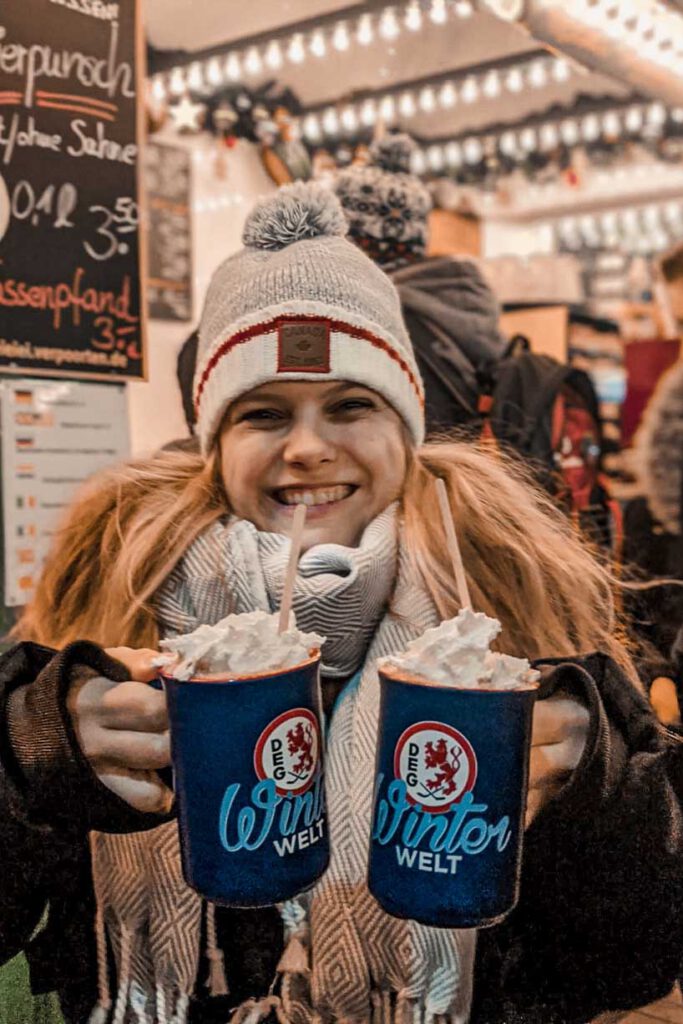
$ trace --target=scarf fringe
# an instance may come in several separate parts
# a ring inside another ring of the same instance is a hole
[[[225,966],[224,955],[217,942],[216,929],[216,909],[214,904],[207,902],[206,909],[207,942],[206,955],[209,962],[209,970],[208,985],[211,996],[215,997],[229,995],[229,988],[225,972]]]
[[[278,907],[285,929],[285,935],[288,940],[277,967],[278,974],[310,974],[309,957],[310,928],[305,908],[298,899],[291,899]]]
[[[112,1003],[110,993],[107,952],[107,944],[103,910],[98,903],[95,920],[95,930],[97,961],[98,991],[98,1001],[90,1015],[88,1024],[106,1024],[110,1014]]]
[[[239,1006],[232,1017],[230,1024],[260,1024],[273,1010],[275,1014],[279,1024],[289,1024],[288,1018],[284,1011],[280,998],[271,994],[259,1000],[249,999]]]
[[[119,985],[112,1024],[124,1024],[125,1017],[128,1001],[128,996],[130,981],[132,935],[130,929],[123,923],[121,929],[121,958]]]

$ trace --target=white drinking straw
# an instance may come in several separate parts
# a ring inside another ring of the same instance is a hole
[[[470,597],[461,553],[454,524],[445,484],[442,478],[436,478],[436,486],[442,520],[448,549],[454,572],[461,606],[473,610]]]
[[[292,603],[294,586],[301,549],[306,517],[306,505],[298,504],[294,512],[291,536],[291,543],[290,554],[287,569],[280,612],[278,632],[282,633],[287,631]]]

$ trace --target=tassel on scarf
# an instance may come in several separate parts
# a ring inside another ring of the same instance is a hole
[[[89,1018],[88,1024],[106,1024],[111,1010],[111,1001],[109,983],[106,936],[103,910],[98,904],[96,913],[95,924],[97,959],[98,993],[98,1001]]]
[[[88,1020],[88,1024],[106,1024],[109,1015],[110,1009],[98,1003],[93,1010]]]
[[[278,964],[277,970],[281,973],[310,974],[309,959],[307,945],[309,937],[309,928],[304,907],[296,900],[289,900],[279,908],[288,941]]]
[[[371,1001],[372,1009],[371,1024],[382,1024],[382,1019],[383,1015],[382,998],[381,992],[377,990],[371,990]]]
[[[112,1024],[124,1024],[125,1016],[127,1007],[129,986],[130,982],[131,950],[132,937],[128,927],[121,925],[121,958],[119,986]]]
[[[231,1020],[231,1024],[260,1024],[273,1010],[280,1024],[290,1024],[285,1014],[279,997],[271,995],[258,1000],[249,999],[236,1010]]]
[[[299,935],[295,934],[289,941],[281,957],[277,967],[278,972],[285,973],[291,973],[306,974],[310,973],[307,951],[303,944]]]
[[[386,988],[382,993],[383,1015],[383,1024],[392,1024],[391,992]]]
[[[215,905],[207,901],[206,907],[207,941],[206,955],[209,962],[209,973],[208,984],[211,996],[224,996],[230,993],[225,972],[224,955],[217,943],[215,915]]]

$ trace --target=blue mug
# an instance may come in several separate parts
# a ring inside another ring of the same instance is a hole
[[[376,761],[375,796],[368,879],[369,888],[383,908],[395,917],[412,919],[428,925],[451,928],[486,927],[500,922],[514,907],[518,899],[533,708],[537,690],[536,683],[515,690],[458,689],[404,676],[392,667],[379,671],[381,692]]]
[[[323,764],[323,738],[318,655],[293,668],[238,678],[196,678],[184,681],[163,675],[169,713],[172,757],[184,876],[189,885],[211,901],[231,907],[261,907],[281,902],[311,887],[324,872],[329,860]]]

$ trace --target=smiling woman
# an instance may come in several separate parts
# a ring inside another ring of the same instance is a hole
[[[406,472],[405,433],[400,417],[379,394],[352,382],[274,382],[255,389],[239,398],[228,411],[219,435],[222,475],[228,499],[235,514],[255,524],[261,531],[289,533],[295,505],[302,502],[308,508],[303,544],[304,551],[315,544],[332,543],[356,546],[366,526],[401,494]]]
[[[120,983],[114,1019],[153,1024],[161,991],[164,1015],[182,1024],[192,1000],[197,1019],[260,1020],[272,1012],[297,1024],[339,1021],[440,1024],[582,1024],[603,1010],[641,1005],[672,987],[683,946],[683,814],[683,748],[670,748],[641,695],[613,606],[613,581],[546,497],[528,485],[524,469],[465,442],[424,443],[424,395],[396,292],[388,278],[345,238],[338,200],[312,186],[297,185],[263,201],[246,224],[243,250],[219,266],[208,293],[200,330],[195,396],[202,453],[170,452],[112,469],[88,485],[58,530],[35,596],[16,629],[18,637],[58,647],[80,639],[115,648],[116,663],[92,643],[75,643],[53,658],[47,648],[21,644],[4,663],[8,740],[1,747],[0,817],[12,823],[7,844],[0,830],[0,957],[28,941],[59,866],[64,877],[59,908],[42,948],[60,947],[61,983],[74,1024],[88,1018],[95,998],[90,975],[73,979],[73,964],[88,963],[85,922],[93,901],[82,880],[90,875],[71,848],[94,830],[93,859],[100,956],[99,1019],[106,1020],[114,999],[107,986],[109,952]],[[410,641],[460,609],[436,497],[436,478],[443,479],[459,537],[473,606],[501,621],[500,650],[536,660],[545,677],[533,720],[527,835],[519,906],[506,921],[480,932],[430,929],[385,915],[370,895],[366,882],[378,704],[377,658],[400,653]],[[182,881],[176,823],[148,813],[166,808],[171,795],[155,772],[169,760],[165,699],[150,687],[150,653],[120,647],[156,648],[159,639],[217,622],[229,613],[272,612],[280,606],[290,545],[287,535],[296,502],[308,505],[306,536],[291,600],[298,627],[321,635],[327,754],[326,788],[332,852],[329,870],[304,897],[277,908],[238,912],[207,906]],[[41,825],[40,849],[37,853],[32,814]],[[208,938],[207,963],[198,956],[203,934]]]

